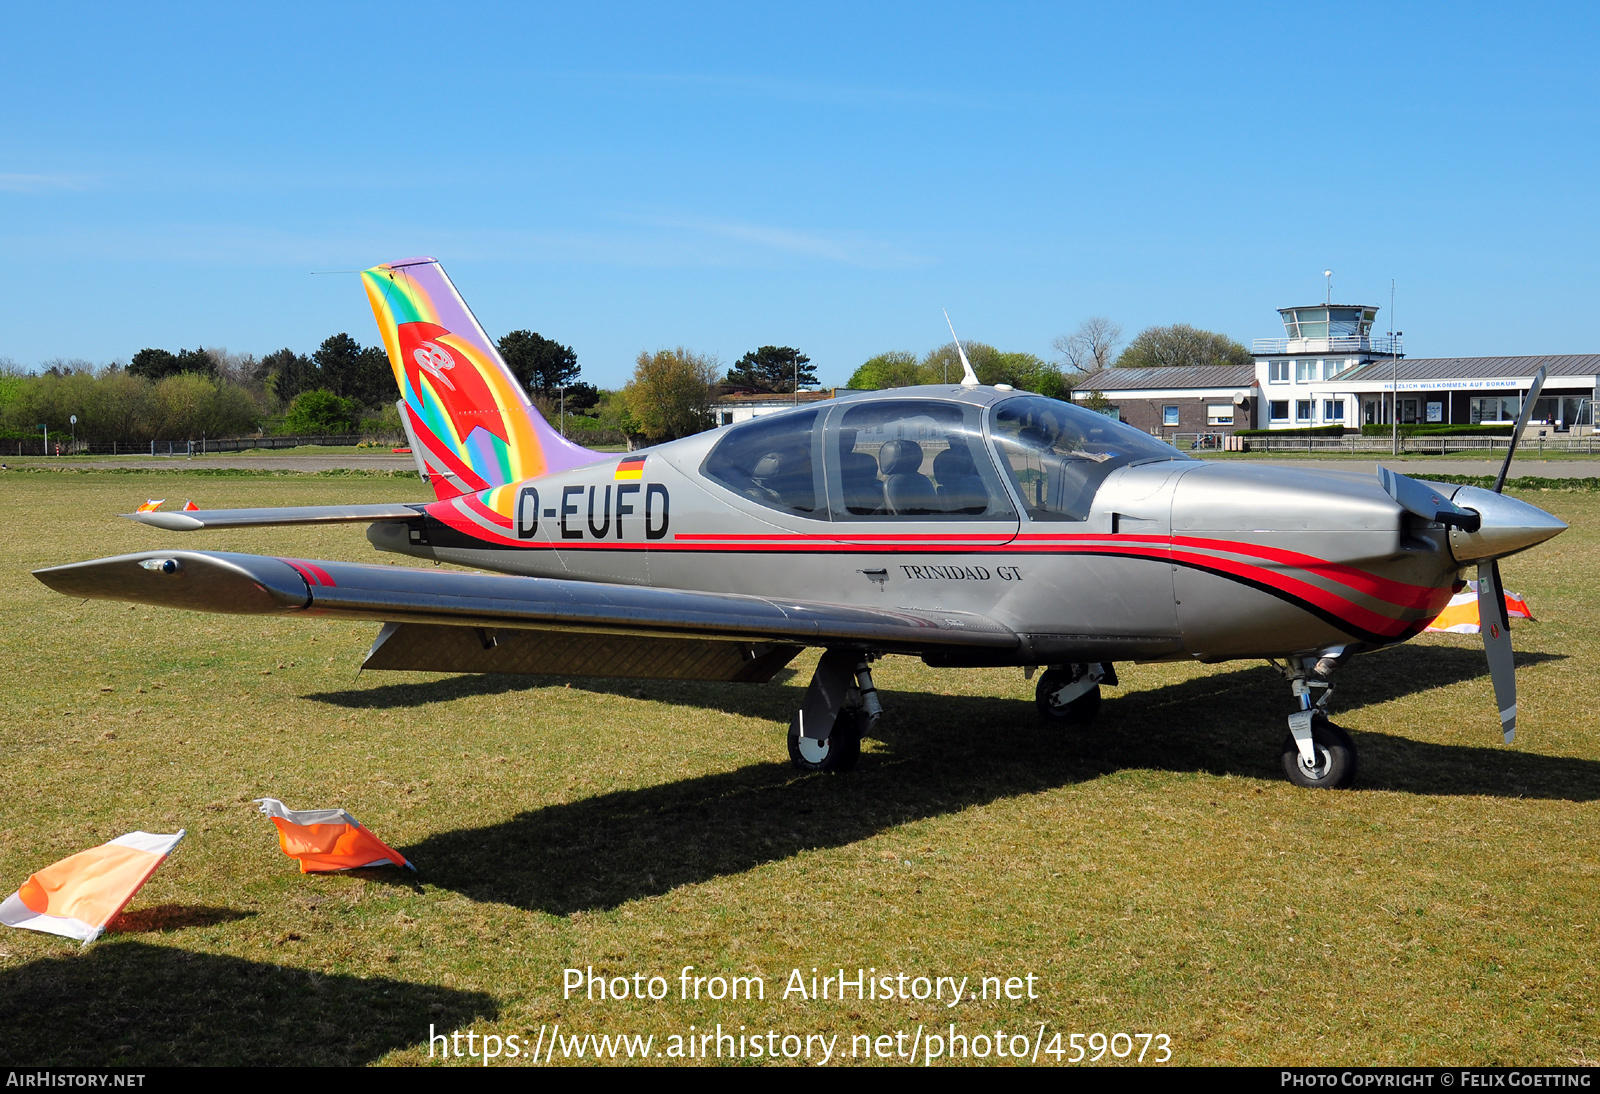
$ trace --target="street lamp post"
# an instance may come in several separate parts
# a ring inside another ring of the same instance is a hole
[[[75,452],[75,426],[77,421],[77,417],[74,413],[69,419],[71,430],[71,446],[69,449],[69,453]]]
[[[1399,331],[1392,331],[1390,335],[1391,341],[1392,385],[1391,410],[1392,426],[1392,452],[1394,456],[1399,456],[1398,423],[1398,390],[1397,341],[1404,333]]]

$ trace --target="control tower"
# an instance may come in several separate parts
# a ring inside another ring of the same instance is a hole
[[[1270,428],[1299,428],[1337,425],[1350,426],[1387,419],[1387,412],[1380,400],[1364,400],[1358,407],[1352,398],[1321,387],[1328,381],[1339,379],[1376,360],[1388,361],[1404,355],[1399,336],[1372,335],[1379,306],[1326,303],[1278,309],[1286,337],[1255,339],[1252,348],[1267,414],[1256,424]]]
[[[1284,325],[1286,337],[1281,339],[1255,339],[1253,347],[1255,355],[1346,354],[1388,356],[1404,356],[1399,340],[1385,335],[1373,336],[1372,329],[1378,310],[1378,306],[1317,304],[1309,306],[1279,308],[1279,313]]]

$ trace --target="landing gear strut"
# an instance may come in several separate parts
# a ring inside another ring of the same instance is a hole
[[[1041,676],[1036,689],[1036,701],[1041,717],[1048,722],[1063,725],[1082,725],[1093,721],[1098,712],[1101,700],[1100,683],[1116,686],[1117,680],[1114,665],[1097,663],[1056,666],[1049,669]]]
[[[1337,658],[1324,658],[1313,663],[1312,659],[1291,657],[1281,669],[1289,680],[1300,709],[1289,716],[1289,734],[1282,745],[1281,760],[1287,778],[1298,787],[1323,789],[1342,789],[1354,784],[1359,760],[1354,742],[1345,730],[1328,719],[1326,711],[1333,685],[1327,678],[1337,665]]]
[[[874,731],[883,713],[868,666],[872,656],[853,651],[826,650],[814,674],[802,706],[792,719],[788,739],[790,762],[802,771],[840,773],[853,769],[859,758],[861,737]]]

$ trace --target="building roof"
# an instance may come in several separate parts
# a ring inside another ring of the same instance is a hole
[[[1190,388],[1248,388],[1256,383],[1256,370],[1253,364],[1231,365],[1143,368],[1106,368],[1089,375],[1076,385],[1077,390],[1144,390]]]
[[[1547,368],[1547,377],[1568,376],[1593,376],[1600,373],[1600,354],[1413,359],[1399,359],[1397,367],[1399,380],[1424,381],[1438,379],[1531,377],[1541,366]],[[1379,358],[1337,377],[1337,382],[1388,380],[1394,375],[1395,365],[1388,358]]]
[[[716,396],[715,403],[722,404],[757,405],[784,404],[794,405],[797,401],[795,393],[775,393],[759,392],[757,393],[732,393]],[[838,388],[831,388],[818,391],[800,391],[798,402],[803,403],[834,398]]]

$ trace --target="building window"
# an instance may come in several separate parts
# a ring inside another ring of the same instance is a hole
[[[1296,421],[1308,422],[1312,420],[1313,414],[1313,400],[1296,400]]]
[[[1289,378],[1289,361],[1268,361],[1268,375],[1269,383],[1287,383]]]
[[[1519,396],[1497,397],[1474,397],[1469,400],[1469,419],[1472,424],[1483,422],[1514,422],[1521,411],[1521,400]]]
[[[1315,382],[1319,377],[1320,360],[1297,360],[1295,364],[1296,383]]]
[[[1342,422],[1344,418],[1344,399],[1333,399],[1323,401],[1323,417],[1326,422]]]
[[[1163,408],[1163,426],[1174,427],[1179,426],[1179,407],[1175,405],[1165,405]]]
[[[1210,404],[1207,408],[1207,421],[1209,425],[1231,425],[1233,421],[1233,404]]]
[[[1287,400],[1270,401],[1269,406],[1269,416],[1272,421],[1284,421],[1288,420],[1289,414],[1289,404]]]

